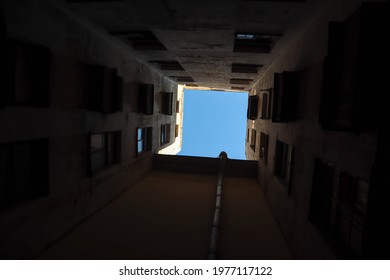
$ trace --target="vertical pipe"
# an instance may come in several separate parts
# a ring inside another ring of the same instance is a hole
[[[207,259],[218,259],[217,251],[219,227],[220,227],[220,218],[222,198],[223,176],[225,165],[227,158],[227,152],[222,151],[219,156],[219,167],[217,187],[216,194],[216,200],[214,212],[214,216],[212,225],[211,230],[209,246],[209,251]]]

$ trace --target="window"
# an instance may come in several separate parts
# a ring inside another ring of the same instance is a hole
[[[11,206],[24,201],[40,197],[48,194],[49,190],[49,185],[48,181],[49,175],[49,143],[48,139],[41,139],[22,142],[18,142],[5,144],[0,144],[0,208]]]
[[[259,158],[263,160],[264,164],[267,165],[268,151],[268,145],[269,137],[268,135],[261,132],[260,135],[260,153]]]
[[[163,92],[162,95],[162,113],[166,115],[172,115],[172,114],[173,108],[172,110],[173,102],[173,93],[171,92]]]
[[[251,138],[250,147],[255,153],[256,143],[256,131],[257,130],[253,129],[251,131]]]
[[[154,110],[154,85],[152,84],[139,84],[138,99],[138,112],[147,115],[152,115]]]
[[[160,142],[160,146],[161,146],[170,142],[170,124],[162,124],[161,127]]]
[[[137,154],[140,154],[146,151],[150,151],[152,147],[152,127],[146,127],[144,128],[138,128],[137,131]]]
[[[169,76],[172,78],[176,80],[176,82],[180,83],[184,83],[195,82],[193,78],[188,76]]]
[[[264,53],[269,53],[275,43],[281,35],[279,34],[270,34],[248,33],[240,32],[235,34],[234,48],[233,51],[236,52]]]
[[[368,190],[369,186],[368,183],[343,171],[339,176],[339,187],[337,193],[337,206],[335,216],[335,226],[336,242],[342,246],[340,246],[343,254],[349,256],[359,256],[362,254],[363,230],[366,213]]]
[[[292,146],[289,146],[289,145],[278,140],[276,142],[275,159],[274,174],[287,184],[288,188],[291,181],[292,174],[293,156],[294,150]]]
[[[236,39],[239,40],[253,40],[255,36],[254,34],[243,34],[240,33],[236,34]]]
[[[248,85],[254,80],[252,79],[237,79],[234,78],[230,79],[230,84],[239,84]]]
[[[257,118],[258,112],[258,96],[256,95],[250,95],[248,98],[248,103],[247,118],[253,120],[254,120]]]
[[[383,34],[388,33],[388,21],[389,7],[388,3],[365,3],[342,22],[330,22],[328,29],[328,43],[327,54],[323,66],[322,88],[319,117],[319,121],[323,129],[341,131],[375,131],[379,129],[378,120],[383,118],[384,107],[380,106],[382,99],[380,93],[387,90],[388,86],[387,80],[388,76],[386,71],[367,71],[367,69],[374,69],[378,61],[383,61],[383,56],[387,57],[389,47],[387,40]],[[376,38],[375,44],[372,43],[372,38]]]
[[[262,95],[261,106],[261,119],[270,119],[271,103],[271,90],[267,90],[269,91],[263,91]]]
[[[298,74],[294,72],[286,72],[286,71],[281,74],[276,72],[274,75],[273,105],[272,112],[272,122],[283,122],[294,121],[296,118],[297,105],[298,91]]]
[[[144,31],[123,31],[125,32],[120,31],[116,31],[110,32],[110,34],[119,37],[124,40],[128,43],[130,43],[134,50],[141,51],[165,50],[167,49],[165,47],[152,32],[147,30],[142,30]]]
[[[250,131],[251,130],[247,129],[246,142],[249,142],[249,139]]]
[[[178,71],[184,71],[183,67],[176,61],[167,61],[153,60],[148,62],[158,65],[161,70]]]
[[[319,159],[315,158],[314,169],[312,183],[312,187],[310,205],[309,220],[321,230],[324,232],[330,232],[331,211],[331,205],[336,202],[333,198],[334,184],[334,175],[335,171],[333,166],[329,164],[323,162]]]
[[[50,49],[40,46],[27,43],[9,38],[4,39],[6,56],[5,54],[3,63],[6,70],[1,76],[2,92],[0,95],[0,107],[11,106],[49,107],[50,95],[51,54]]]
[[[179,125],[175,125],[175,137],[178,137],[179,135]]]
[[[176,102],[176,113],[180,113],[180,102],[178,99]]]
[[[119,162],[120,133],[121,132],[104,132],[106,133],[91,134],[90,139],[90,168],[91,174],[93,174],[101,169],[117,163]]]
[[[238,64],[234,63],[233,65],[232,63],[231,72],[234,73],[244,73],[253,74],[257,74],[259,66],[260,67],[262,67],[262,65],[252,64]]]
[[[88,65],[87,87],[88,103],[88,109],[105,113],[110,113],[122,110],[121,109],[121,100],[122,78],[117,76],[117,69],[111,68],[107,68],[103,66],[99,65]]]
[[[338,178],[338,185],[335,174],[335,168],[331,165],[325,163],[316,158],[314,166],[312,190],[310,204],[309,219],[321,232],[325,239],[335,245],[340,253],[345,257],[350,258],[359,257],[362,253],[363,231],[366,213],[368,191],[369,185],[358,177],[354,177],[344,171],[340,172]]]

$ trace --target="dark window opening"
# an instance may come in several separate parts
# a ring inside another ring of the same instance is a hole
[[[44,196],[49,193],[49,139],[40,139],[28,141],[3,144],[0,145],[0,208],[7,207],[26,201]]]
[[[338,178],[338,184],[336,183],[335,168],[316,158],[314,166],[312,190],[310,204],[309,219],[320,231],[325,239],[333,244],[341,255],[348,258],[355,258],[362,255],[363,235],[363,231],[365,220],[369,185],[358,177],[354,177],[344,171],[340,172]]]
[[[87,84],[88,109],[105,113],[110,113],[120,111],[122,106],[122,78],[117,76],[117,69],[111,68],[107,68],[103,66],[97,65],[88,65],[88,70],[86,82]]]
[[[230,84],[241,84],[248,85],[254,80],[252,79],[230,79]]]
[[[274,175],[281,179],[286,185],[288,187],[288,191],[290,191],[290,185],[292,177],[292,170],[293,160],[294,148],[291,146],[278,140],[276,141],[275,158]]]
[[[271,105],[272,95],[271,90],[267,90],[269,91],[262,91],[261,110],[261,119],[270,119],[271,115],[270,113],[271,111]]]
[[[258,112],[258,96],[256,95],[250,95],[248,98],[248,103],[247,118],[253,120],[254,120],[257,118]]]
[[[178,137],[179,135],[179,125],[175,125],[175,137]]]
[[[104,132],[106,133],[91,134],[89,139],[90,149],[90,171],[91,175],[97,172],[106,167],[119,163],[119,157],[121,136],[121,132]]]
[[[137,131],[137,153],[138,155],[146,151],[150,151],[152,148],[152,127],[145,127],[143,128],[138,128]]]
[[[369,185],[357,177],[353,177],[344,171],[340,173],[339,179],[339,183],[336,213],[335,214],[335,225],[336,241],[345,255],[359,256],[362,254],[363,232],[364,224],[366,213],[368,191]]]
[[[162,113],[166,115],[172,115],[173,111],[173,93],[171,92],[163,92],[162,95]]]
[[[260,135],[260,151],[259,158],[263,160],[264,164],[267,165],[268,153],[268,148],[269,136],[266,134],[261,132]]]
[[[326,232],[330,232],[331,211],[331,205],[336,202],[333,201],[334,181],[334,175],[335,171],[333,166],[329,164],[325,163],[320,160],[316,158],[314,165],[314,169],[312,183],[311,199],[310,204],[309,220],[314,224],[322,231]]]
[[[138,87],[138,113],[141,113],[147,115],[152,115],[154,110],[154,85],[152,84],[139,84]]]
[[[342,131],[370,131],[377,130],[380,125],[379,120],[383,119],[382,114],[383,109],[380,109],[380,94],[388,88],[386,71],[367,71],[367,69],[375,69],[379,61],[383,61],[383,66],[387,66],[382,57],[387,57],[389,47],[386,36],[382,35],[388,33],[388,23],[389,7],[388,3],[363,3],[361,7],[351,15],[344,22],[330,22],[328,29],[328,52],[323,65],[322,89],[319,116],[319,121],[323,129]],[[374,44],[371,38],[376,38]]]
[[[286,71],[281,74],[279,73],[274,73],[274,88],[273,92],[272,113],[272,122],[287,122],[296,120],[297,109],[298,89],[298,74],[295,72],[286,72]]]
[[[158,65],[158,67],[162,70],[179,71],[184,71],[184,69],[180,64],[179,62],[175,61],[167,61],[153,60],[148,62]]]
[[[180,102],[178,99],[176,102],[176,113],[180,113]]]
[[[257,134],[255,129],[252,129],[251,132],[251,136],[250,147],[255,153],[256,147],[256,135],[257,137],[256,133]]]
[[[4,39],[5,47],[3,59],[3,63],[6,70],[2,76],[1,80],[3,87],[0,97],[0,107],[9,106],[49,107],[50,95],[51,58],[51,53],[49,48],[28,43],[8,38]]]
[[[191,82],[195,82],[192,77],[188,77],[176,76],[170,76],[170,77],[175,79],[177,81],[175,82],[182,83]],[[194,86],[192,85],[191,85],[189,86]]]
[[[246,73],[251,74],[249,73],[255,74],[257,73],[259,68],[263,66],[262,65],[250,64],[232,64],[231,72],[234,73]]]
[[[245,88],[245,87],[231,86],[231,89],[234,90],[244,90]]]
[[[109,33],[115,36],[122,37],[128,42],[130,42],[134,50],[145,51],[162,50],[166,50],[165,46],[161,43],[155,35],[150,31],[113,31]]]

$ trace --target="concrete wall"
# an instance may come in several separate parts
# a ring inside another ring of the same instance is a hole
[[[149,173],[117,199],[105,207],[95,215],[83,223],[73,231],[40,255],[38,259],[136,259],[140,260],[149,259],[205,259],[208,252],[210,229],[212,223],[216,185],[216,175],[189,174],[156,170]]]
[[[175,114],[167,116],[160,113],[162,101],[160,92],[174,92],[174,100],[176,100],[177,85],[141,63],[129,55],[125,46],[111,41],[107,33],[75,15],[64,6],[46,1],[2,1],[2,13],[5,19],[7,36],[51,48],[50,104],[48,108],[39,108],[7,106],[0,109],[0,144],[43,138],[49,138],[49,195],[12,206],[0,211],[0,258],[32,258],[48,245],[136,182],[152,169],[152,154],[160,149],[159,145],[160,123],[172,123],[171,139],[174,139]],[[115,113],[103,113],[87,110],[83,105],[83,68],[87,64],[96,64],[116,68],[119,76],[123,78],[122,110]],[[89,154],[89,134],[108,131],[121,131],[121,150],[119,163],[105,169],[92,177],[88,176]],[[137,103],[138,83],[154,83],[154,115],[147,116],[137,113]],[[153,126],[153,143],[152,150],[137,157],[136,142],[136,129],[143,126]]]
[[[189,173],[181,171],[177,172],[174,163],[182,165],[181,157],[177,157],[156,155],[161,165],[165,159],[171,164],[164,170],[154,170],[115,200],[83,223],[58,242],[40,255],[39,259],[155,259],[205,260],[209,253],[209,245],[215,206],[217,174],[207,174],[195,172]],[[235,177],[239,172],[233,173],[228,166],[223,180],[222,205],[217,254],[219,259],[290,259],[291,255],[257,181],[255,176]],[[212,159],[192,157],[192,166],[202,168],[201,164]],[[248,168],[248,161],[232,162],[235,170]]]
[[[318,158],[335,166],[337,172],[344,170],[368,183],[370,179],[372,167],[374,163],[377,144],[377,134],[369,132],[352,133],[322,130],[318,121],[321,89],[323,60],[327,52],[328,21],[342,21],[360,6],[361,1],[332,1],[324,11],[306,28],[304,32],[291,43],[289,49],[272,64],[249,94],[258,94],[261,99],[260,90],[274,88],[274,73],[281,73],[285,71],[298,71],[300,75],[300,88],[298,100],[298,118],[295,122],[279,123],[274,123],[270,120],[247,120],[247,126],[250,130],[253,126],[257,130],[256,146],[257,152],[253,153],[249,146],[250,138],[246,145],[247,159],[259,160],[259,181],[292,251],[294,257],[308,259],[330,259],[339,257],[324,240],[317,229],[308,221],[308,217],[313,174],[314,159]],[[292,182],[289,190],[274,174],[275,148],[277,139],[295,147],[295,151]],[[268,156],[268,162],[266,166],[259,156],[260,131],[269,135]],[[261,102],[259,102],[259,112],[261,108]]]

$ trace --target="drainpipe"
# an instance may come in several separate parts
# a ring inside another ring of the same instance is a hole
[[[217,187],[216,195],[216,199],[213,222],[211,229],[210,241],[209,246],[209,251],[207,259],[218,259],[217,252],[218,236],[220,224],[221,206],[222,191],[223,181],[223,175],[226,159],[227,161],[227,152],[222,151],[219,156],[219,167]]]

